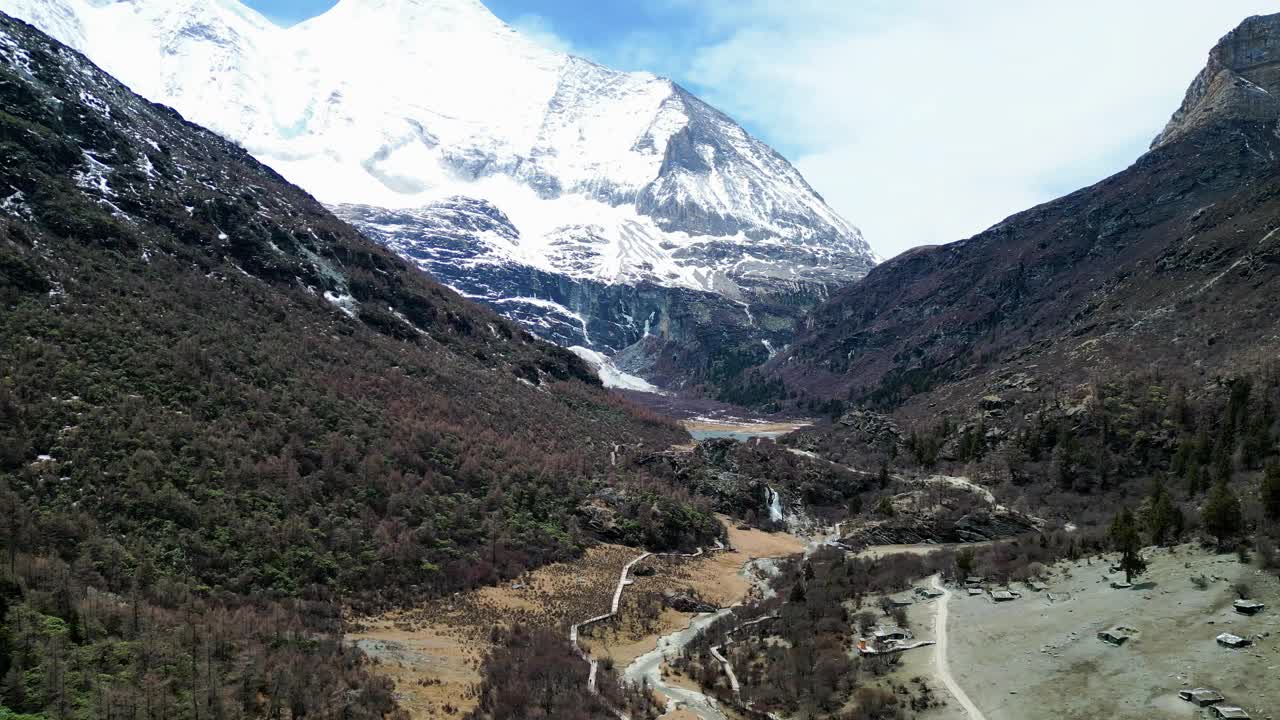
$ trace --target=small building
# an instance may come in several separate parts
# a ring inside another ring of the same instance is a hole
[[[1247,647],[1253,644],[1251,640],[1229,633],[1223,633],[1217,636],[1216,640],[1218,644],[1224,647],[1236,649]]]
[[[1118,647],[1123,645],[1136,634],[1136,630],[1123,626],[1118,626],[1098,632],[1098,638],[1103,641],[1111,645]]]
[[[984,578],[980,576],[970,576],[965,579],[965,585],[969,587],[973,587],[981,585],[984,582]]]
[[[888,642],[902,642],[914,638],[910,631],[896,626],[881,626],[874,629],[872,633],[873,638],[877,643]]]
[[[1110,587],[1114,589],[1127,589],[1132,588],[1132,583],[1122,580],[1114,580],[1110,582]]]
[[[927,587],[916,587],[913,592],[919,597],[923,599],[935,599],[944,595],[944,592],[935,588]]]
[[[897,596],[888,598],[890,606],[895,608],[912,606],[914,604],[914,600],[910,597],[906,596]]]
[[[1030,589],[1035,592],[1042,592],[1047,590],[1048,586],[1044,583],[1036,581],[1031,581],[1027,583]]]
[[[1015,600],[1021,596],[1017,593],[1007,589],[993,591],[991,594],[992,599],[996,602],[1007,602]]]
[[[1189,702],[1199,707],[1204,707],[1217,704],[1225,700],[1225,697],[1219,692],[1215,690],[1207,688],[1195,688],[1197,689],[1182,690],[1178,693],[1180,698]]]
[[[1213,718],[1217,718],[1223,720],[1252,720],[1247,712],[1238,706],[1228,705],[1216,705],[1210,707]]]
[[[1266,606],[1262,603],[1254,600],[1240,599],[1234,602],[1234,608],[1237,613],[1248,615],[1254,615],[1260,613]]]

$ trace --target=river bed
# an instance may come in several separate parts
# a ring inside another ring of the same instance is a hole
[[[624,669],[623,676],[626,681],[637,685],[646,681],[653,690],[667,699],[669,712],[677,705],[691,712],[702,720],[727,720],[727,716],[721,711],[717,700],[699,691],[665,683],[662,677],[662,664],[678,657],[686,646],[703,630],[718,620],[732,613],[736,605],[710,613],[695,615],[686,627],[659,638],[655,649],[639,657]],[[772,593],[767,580],[774,574],[772,563],[776,558],[761,558],[746,562],[739,574],[749,579],[757,590],[764,594]]]
[[[686,646],[706,627],[733,612],[735,605],[717,611],[694,616],[686,627],[659,638],[655,649],[639,657],[624,669],[623,676],[628,683],[639,684],[646,681],[653,690],[667,699],[669,713],[677,704],[703,720],[729,720],[716,699],[697,690],[668,684],[662,678],[662,664],[678,657]],[[777,564],[779,557],[766,557],[750,560],[744,564],[739,574],[749,579],[756,593],[766,599],[773,597],[775,592],[768,581],[778,573]],[[804,550],[806,556],[822,546],[834,542],[839,536],[839,524],[825,532],[809,539]]]

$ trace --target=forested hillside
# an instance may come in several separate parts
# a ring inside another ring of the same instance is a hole
[[[429,280],[328,214],[318,203],[223,139],[139,98],[80,56],[21,23],[0,14],[0,529],[8,556],[0,569],[5,625],[0,640],[0,706],[42,717],[382,717],[395,708],[385,682],[371,679],[341,642],[340,603],[365,607],[497,581],[537,564],[574,556],[598,538],[577,515],[587,500],[607,504],[617,517],[606,538],[661,548],[691,547],[723,532],[703,505],[626,467],[630,454],[684,440],[683,431],[607,395],[583,362]]]

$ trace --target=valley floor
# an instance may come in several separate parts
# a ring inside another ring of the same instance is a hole
[[[532,626],[561,628],[608,610],[621,568],[641,553],[634,548],[606,545],[591,548],[581,560],[545,566],[501,587],[483,588],[359,622],[349,638],[376,661],[375,669],[393,679],[401,703],[413,719],[460,717],[475,707],[474,687],[480,680],[479,667],[490,647],[489,634],[492,626],[519,621]],[[785,556],[803,551],[805,543],[792,535],[737,528],[724,517],[728,528],[731,551],[712,553],[696,559],[650,558],[640,564],[654,567],[654,576],[634,576],[624,592],[618,620],[591,628],[581,641],[596,658],[612,658],[619,669],[655,647],[659,637],[686,626],[693,616],[666,608],[654,613],[656,601],[665,590],[692,590],[703,599],[723,607],[743,600],[750,589],[750,582],[739,573],[752,558]]]
[[[1271,716],[1280,704],[1280,581],[1229,555],[1215,555],[1187,545],[1148,552],[1150,568],[1130,589],[1111,589],[1107,565],[1096,560],[1057,566],[1047,592],[1036,593],[1023,589],[1022,599],[996,605],[988,596],[969,597],[955,592],[949,607],[949,662],[952,674],[988,720],[1045,720],[1061,718],[1103,718],[1121,720],[1157,717],[1199,717],[1195,708],[1177,698],[1178,690],[1203,686],[1215,688],[1259,719]],[[1234,583],[1249,583],[1255,597],[1268,605],[1264,613],[1250,618],[1233,612]],[[1119,648],[1097,639],[1098,632],[1120,624],[1138,630],[1137,636]],[[1236,651],[1217,646],[1214,638],[1223,631],[1247,637],[1260,636],[1252,648]],[[1209,579],[1207,590],[1196,589],[1190,578],[1202,575]]]
[[[1199,718],[1198,711],[1176,697],[1178,689],[1211,686],[1261,719],[1280,704],[1280,581],[1229,555],[1216,555],[1188,545],[1147,551],[1150,568],[1130,589],[1113,589],[1106,561],[1096,559],[1054,566],[1045,592],[1016,587],[1023,597],[996,605],[988,595],[972,596],[953,588],[948,604],[947,643],[908,651],[884,682],[907,686],[922,677],[943,706],[919,713],[921,720],[1039,720],[1105,717],[1115,720],[1161,717]],[[461,716],[475,705],[473,691],[493,623],[521,622],[558,628],[608,609],[620,569],[639,554],[634,548],[600,545],[578,561],[544,567],[502,588],[486,588],[371,620],[353,638],[396,683],[397,693],[413,718]],[[686,591],[722,607],[745,599],[752,585],[740,571],[749,559],[801,553],[806,544],[795,536],[738,529],[729,523],[731,550],[694,559],[652,558],[644,561],[656,574],[635,576],[624,592],[618,619],[592,628],[582,641],[595,658],[610,658],[619,669],[656,647],[658,638],[685,627],[693,616],[656,605],[664,590]],[[938,601],[917,602],[909,611],[911,625],[921,640],[937,640]],[[1238,583],[1247,583],[1268,609],[1253,618],[1234,613],[1231,603]],[[937,652],[945,652],[950,674],[973,704],[966,712],[938,673]],[[1097,632],[1120,624],[1135,629],[1136,636],[1120,648],[1099,641]],[[1257,639],[1246,651],[1220,648],[1214,638],[1223,631]],[[939,546],[870,548],[866,553],[930,552]],[[667,683],[683,687],[689,680],[667,669]],[[1197,589],[1191,578],[1206,577],[1207,589]]]

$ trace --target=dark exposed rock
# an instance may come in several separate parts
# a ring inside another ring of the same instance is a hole
[[[1175,113],[1166,127],[1152,143],[1153,148],[1172,142],[1204,125],[1226,120],[1271,121],[1280,116],[1280,32],[1280,15],[1250,17],[1220,40],[1210,53],[1208,62],[1189,88],[1182,105]]]
[[[903,441],[904,437],[902,432],[892,418],[886,415],[865,409],[854,409],[844,414],[838,421],[839,425],[849,430],[854,436],[871,445],[888,447],[899,444]]]
[[[902,493],[882,502],[877,512],[883,516],[877,519],[857,521],[846,527],[847,533],[842,542],[855,547],[878,545],[950,543],[974,542],[1018,536],[1038,530],[1038,520],[994,503],[990,495],[976,488],[952,485],[943,478],[926,482],[926,488]],[[893,512],[885,517],[884,506],[890,507]]]
[[[652,471],[668,473],[676,484],[682,485],[695,494],[710,498],[716,511],[742,518],[751,518],[762,524],[768,521],[769,492],[771,488],[780,495],[785,517],[805,515],[815,507],[844,507],[850,499],[866,489],[868,478],[826,461],[798,455],[771,441],[741,443],[727,438],[701,441],[694,449],[651,454],[639,461]]]
[[[814,281],[764,282],[742,297],[650,283],[608,283],[573,274],[591,268],[589,227],[553,249],[564,272],[550,272],[514,262],[496,262],[486,259],[495,240],[517,244],[521,233],[506,215],[489,202],[459,196],[414,210],[393,210],[361,205],[333,205],[333,212],[469,298],[482,302],[546,340],[565,346],[584,346],[609,355],[622,354],[616,360],[625,370],[667,387],[679,387],[692,383],[717,384],[725,379],[718,376],[762,364],[770,358],[770,348],[784,348],[795,336],[809,311],[829,295],[828,285]]]
[[[719,609],[716,605],[705,601],[700,598],[691,590],[677,591],[668,590],[663,593],[663,601],[666,606],[683,613],[704,613],[713,612]]]
[[[858,524],[841,541],[853,547],[882,545],[964,543],[1014,537],[1037,531],[1037,526],[1031,519],[1018,513],[1009,511],[978,510],[963,515],[953,520],[946,520],[920,513],[900,514],[890,519],[874,521]]]

